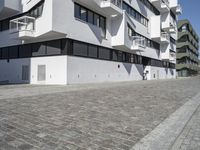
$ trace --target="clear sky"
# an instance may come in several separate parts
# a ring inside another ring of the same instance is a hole
[[[200,38],[200,0],[179,0],[180,5],[181,4],[183,11],[182,15],[179,16],[179,19],[188,19],[191,23],[194,29],[197,33],[199,36]]]

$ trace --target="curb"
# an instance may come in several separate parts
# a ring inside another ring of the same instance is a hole
[[[199,93],[191,99],[178,109],[166,119],[151,132],[143,138],[130,149],[133,150],[167,150],[171,149],[172,146],[187,124],[189,120],[190,120],[194,113],[200,105],[200,93]]]

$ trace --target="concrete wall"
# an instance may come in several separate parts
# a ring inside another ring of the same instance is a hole
[[[30,66],[30,58],[26,58],[24,59],[12,59],[8,61],[6,60],[0,60],[0,81],[9,81],[9,83],[26,83],[30,81],[23,81],[22,78],[22,66],[25,65]]]
[[[56,56],[52,57],[45,57],[31,58],[31,84],[67,84],[67,56]],[[46,80],[44,81],[39,82],[37,78],[38,74],[38,65],[46,65]]]
[[[143,66],[141,65],[137,65],[133,64],[116,62],[108,61],[104,61],[95,59],[83,58],[68,56],[67,62],[68,64],[68,71],[67,69],[68,75],[68,84],[86,83],[99,82],[119,81],[141,80],[142,80],[143,72]]]
[[[146,78],[147,76],[147,80],[151,80],[166,79],[175,79],[176,77],[176,71],[175,69],[165,68],[150,66],[148,66],[146,67],[144,72],[148,71],[150,73],[147,73]]]

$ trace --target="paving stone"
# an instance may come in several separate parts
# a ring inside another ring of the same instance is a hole
[[[22,85],[16,85],[0,86],[0,147],[4,150],[6,146],[12,149],[17,149],[17,147],[22,149],[39,150],[43,149],[64,150],[70,149],[71,150],[85,149],[90,150],[109,150],[113,149],[119,150],[128,149],[151,131],[177,109],[199,92],[200,86],[200,77],[195,77],[176,80],[146,81],[93,84],[83,85],[57,86]],[[200,130],[193,129],[189,135],[192,136],[194,141],[199,141]]]

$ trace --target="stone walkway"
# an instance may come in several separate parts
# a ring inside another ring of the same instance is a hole
[[[200,150],[200,106],[195,113],[180,135],[177,139],[173,146],[171,150]]]
[[[129,150],[142,138],[153,130],[158,125],[200,91],[200,77],[195,78],[191,78],[175,80],[128,82],[83,85],[65,86],[35,86],[27,85],[5,86],[0,86],[0,150],[85,150]]]

